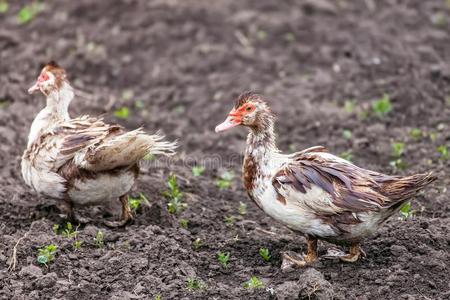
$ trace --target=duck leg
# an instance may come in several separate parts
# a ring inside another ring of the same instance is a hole
[[[331,259],[338,258],[343,261],[346,262],[356,262],[360,257],[365,256],[364,252],[361,248],[359,243],[354,243],[356,244],[351,245],[349,253],[346,253],[341,250],[335,248],[329,249],[326,255],[322,256],[322,257]]]
[[[106,226],[111,227],[118,227],[126,225],[126,224],[132,220],[133,220],[133,216],[128,202],[128,194],[121,196],[119,199],[122,205],[122,215],[121,220],[117,221],[106,221],[104,222]]]
[[[313,263],[317,260],[318,256],[317,249],[317,239],[311,236],[307,235],[306,237],[307,243],[307,255],[302,255],[289,251],[283,253],[282,256],[283,259],[281,269],[284,270],[288,269],[295,265],[300,267],[304,267]]]
[[[64,198],[62,206],[63,206],[63,210],[66,216],[66,217],[70,222],[75,223],[84,224],[89,222],[90,221],[86,218],[79,216],[81,215],[76,214],[74,210],[73,203],[70,199],[66,198]]]

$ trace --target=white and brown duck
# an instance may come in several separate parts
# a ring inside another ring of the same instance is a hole
[[[27,91],[31,94],[40,90],[46,97],[46,107],[40,111],[32,123],[28,139],[28,143],[21,162],[22,175],[26,183],[39,193],[52,198],[63,200],[69,216],[74,220],[85,221],[75,215],[72,206],[101,205],[113,199],[120,199],[122,206],[122,220],[113,222],[104,222],[110,226],[121,226],[133,218],[128,205],[128,195],[139,174],[139,161],[148,154],[157,154],[170,155],[174,154],[175,143],[163,141],[163,136],[146,134],[141,128],[127,132],[121,126],[107,124],[100,118],[85,116],[73,119],[69,117],[68,107],[74,96],[74,91],[67,78],[65,70],[52,61],[43,68],[35,84]]]
[[[275,143],[274,124],[274,116],[262,96],[250,92],[240,95],[225,121],[215,128],[216,132],[224,131],[239,125],[247,126],[250,131],[248,136],[243,167],[243,176],[244,184],[250,198],[267,214],[293,230],[304,234],[307,242],[307,254],[303,256],[293,253],[283,253],[283,266],[295,264],[301,266],[313,263],[318,258],[317,241],[321,239],[336,244],[350,247],[349,253],[333,250],[324,257],[339,257],[342,261],[355,262],[363,253],[360,247],[361,241],[375,232],[382,223],[399,210],[403,203],[436,179],[431,173],[413,175],[405,177],[386,175],[358,167],[348,161],[329,153],[324,147],[317,146],[292,154],[284,154],[279,151]]]

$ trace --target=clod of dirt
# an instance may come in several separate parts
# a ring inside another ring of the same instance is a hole
[[[298,296],[298,299],[305,299],[312,300],[310,299],[321,300],[333,299],[333,290],[331,284],[324,278],[323,274],[316,270],[309,267],[300,277],[298,282],[300,289]]]
[[[34,285],[38,288],[48,288],[53,287],[56,283],[58,278],[56,273],[52,272],[53,273],[49,273],[35,280]]]
[[[29,266],[24,266],[19,273],[20,276],[26,276],[35,277],[33,278],[41,277],[43,274],[41,268],[38,267],[34,265],[27,265]]]

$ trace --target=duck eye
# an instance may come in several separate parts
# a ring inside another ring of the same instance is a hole
[[[49,75],[47,73],[43,73],[41,76],[40,81],[47,81],[49,79]]]
[[[252,107],[248,106],[246,109],[246,111],[251,111],[252,109]]]

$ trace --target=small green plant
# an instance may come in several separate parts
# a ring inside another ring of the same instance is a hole
[[[246,215],[247,211],[247,204],[243,202],[239,202],[239,205],[238,210],[239,214],[243,216],[244,215]]]
[[[140,100],[136,100],[135,103],[135,107],[138,109],[143,109],[145,107],[143,102]]]
[[[201,247],[202,247],[202,242],[200,238],[198,238],[194,240],[193,243],[194,250],[198,251],[197,250]]]
[[[78,234],[78,232],[79,224],[75,229],[73,226],[70,222],[67,222],[65,228],[61,233],[63,237],[68,238],[77,238]]]
[[[342,152],[339,156],[344,159],[350,161],[352,161],[353,157],[352,151],[350,150]]]
[[[154,154],[150,153],[146,155],[145,155],[143,159],[147,161],[153,161],[157,158],[156,157]]]
[[[430,132],[429,135],[431,141],[434,142],[438,139],[438,133],[436,132]]]
[[[184,219],[180,219],[180,221],[179,222],[181,227],[185,229],[188,229],[189,221],[190,220]]]
[[[343,130],[343,137],[348,140],[350,140],[352,137],[352,131],[350,130],[345,129],[347,130]]]
[[[413,128],[412,130],[411,128],[410,135],[411,137],[417,140],[421,139],[423,137],[423,133],[421,129],[417,128]]]
[[[169,201],[168,206],[168,210],[170,214],[176,214],[180,212],[187,207],[187,204],[182,202],[183,194],[180,190],[179,186],[178,185],[176,176],[172,174],[172,175],[169,176],[168,181],[168,188],[170,189],[162,193]]]
[[[440,154],[440,159],[445,160],[449,159],[449,153],[448,149],[446,145],[442,145],[437,148],[437,149]]]
[[[227,226],[233,226],[235,221],[235,217],[232,215],[228,215],[230,216],[225,216],[225,222]]]
[[[130,101],[134,96],[135,94],[133,90],[131,89],[126,89],[122,91],[122,93],[121,98],[126,101]]]
[[[133,211],[137,211],[143,204],[149,205],[149,202],[145,195],[143,193],[139,193],[139,197],[138,198],[134,198],[130,196],[128,196],[128,202],[130,207]]]
[[[54,261],[56,252],[58,248],[56,245],[52,244],[48,245],[48,246],[38,249],[38,255],[37,259],[38,263],[39,263],[46,266],[50,263]]]
[[[129,118],[130,112],[129,108],[127,107],[123,107],[118,109],[114,112],[114,116],[116,116],[118,118],[123,119],[125,120]]]
[[[155,300],[162,300],[162,298],[160,294],[158,294],[155,296]]]
[[[217,181],[216,183],[220,190],[224,190],[230,188],[232,185],[234,177],[234,173],[230,171],[225,171],[227,172],[222,173],[220,177]]]
[[[80,249],[81,249],[83,242],[84,241],[76,240],[73,245],[75,249],[79,250]]]
[[[201,166],[194,166],[192,169],[192,173],[195,177],[199,177],[200,176],[204,173],[205,169],[205,167]]]
[[[399,158],[400,157],[404,154],[405,150],[405,144],[401,142],[394,142],[396,143],[392,143],[391,146],[393,151],[393,155],[395,158]]]
[[[356,100],[352,99],[353,100],[346,100],[344,104],[344,108],[346,112],[350,114],[354,112],[356,105]]]
[[[385,117],[388,113],[392,111],[392,106],[390,98],[388,94],[384,94],[384,96],[380,99],[379,99],[372,103],[372,107],[374,112],[377,116],[381,118]]]
[[[202,289],[206,286],[204,284],[201,280],[194,278],[188,278],[187,283],[187,288],[192,291]]]
[[[9,4],[7,0],[0,0],[0,12],[1,14],[5,14],[7,12],[9,8]]]
[[[98,232],[97,230],[96,236],[94,238],[95,245],[99,248],[103,248],[104,246],[104,234],[100,229]]]
[[[269,262],[271,258],[271,257],[269,249],[265,248],[260,248],[259,253],[261,257],[262,257],[265,262]]]
[[[227,268],[228,266],[230,255],[230,253],[228,252],[218,252],[217,256],[220,263],[224,268]]]
[[[59,224],[54,224],[53,227],[53,231],[57,236],[59,234],[59,230],[60,228]]]
[[[35,1],[28,5],[25,5],[19,12],[19,13],[17,17],[20,24],[26,24],[33,20],[36,16],[43,8],[43,4],[38,1]]]
[[[263,282],[257,277],[256,276],[252,276],[248,281],[244,283],[244,288],[251,289],[255,289],[264,288],[265,286]]]
[[[416,213],[416,211],[412,209],[411,204],[409,201],[402,206],[400,210],[401,218],[404,220],[414,217]]]

